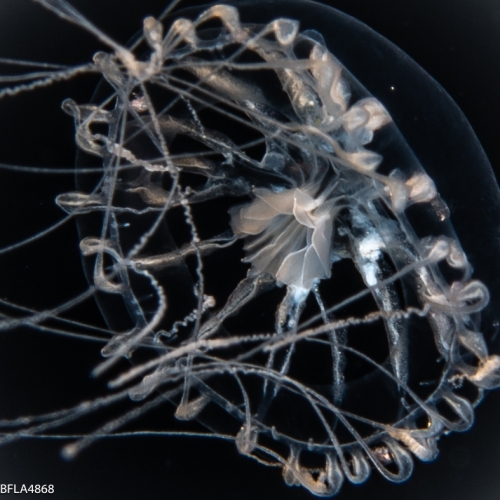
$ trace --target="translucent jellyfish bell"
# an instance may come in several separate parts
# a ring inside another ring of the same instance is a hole
[[[83,397],[74,390],[70,403],[3,423],[6,441],[28,435],[73,436],[63,449],[66,457],[76,456],[102,437],[156,428],[138,418],[155,411],[161,433],[191,432],[233,441],[239,453],[280,469],[285,482],[324,497],[339,493],[343,483],[364,483],[374,469],[393,482],[409,478],[415,460],[434,461],[445,433],[468,430],[484,390],[498,386],[499,360],[491,340],[498,311],[498,264],[487,258],[498,251],[499,192],[481,147],[457,106],[427,74],[390,43],[350,17],[315,3],[286,1],[206,6],[171,13],[161,21],[145,19],[142,44],[129,50],[92,29],[103,44],[80,74],[103,78],[92,98],[66,92],[62,109],[74,119],[79,152],[76,187],[63,187],[52,195],[70,219],[77,219],[80,236],[67,253],[81,251],[90,288],[83,292],[35,306],[30,295],[10,298],[4,314],[21,320],[4,319],[2,326],[10,336],[18,324],[36,328],[35,336],[47,331],[105,339],[101,360],[92,349],[94,374],[109,384],[97,397]],[[57,237],[45,250],[56,262],[54,276],[65,278],[57,230],[37,241]],[[50,1],[45,6],[81,26],[86,23],[65,2]],[[84,298],[96,299],[107,325],[83,310]],[[47,82],[71,76],[73,69],[49,67]],[[20,106],[23,92],[13,90],[13,102]],[[31,77],[45,91],[45,75]],[[35,292],[42,297],[51,272]],[[74,420],[84,421],[82,428],[66,427]],[[32,251],[35,262],[43,254]]]

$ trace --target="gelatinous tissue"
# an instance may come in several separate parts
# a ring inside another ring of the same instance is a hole
[[[109,395],[50,413],[1,422],[4,442],[27,436],[50,435],[67,424],[103,410],[120,401],[131,400],[131,409],[64,446],[64,456],[73,457],[96,440],[118,432],[146,412],[162,406],[180,421],[197,421],[204,433],[232,439],[240,453],[281,469],[286,484],[302,486],[317,496],[335,496],[345,480],[358,484],[367,480],[372,470],[397,483],[411,476],[414,457],[426,462],[437,458],[439,438],[450,431],[465,431],[473,425],[474,409],[485,391],[500,384],[500,356],[490,353],[482,332],[481,313],[491,298],[487,287],[477,279],[452,227],[448,206],[385,108],[330,51],[321,33],[301,27],[300,19],[277,17],[261,23],[247,22],[236,6],[222,4],[160,20],[146,17],[142,35],[128,48],[112,40],[63,0],[38,0],[58,16],[91,32],[106,47],[87,64],[70,68],[45,68],[2,88],[4,100],[92,72],[103,78],[90,102],[77,102],[69,96],[61,105],[74,122],[79,153],[76,190],[58,194],[56,204],[79,226],[81,256],[89,279],[88,291],[50,310],[3,314],[0,328],[7,332],[21,325],[50,330],[59,318],[67,333],[82,327],[68,320],[66,314],[86,300],[96,299],[109,327],[95,377],[109,377]]]

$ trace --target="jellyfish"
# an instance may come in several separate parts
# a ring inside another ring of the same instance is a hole
[[[245,4],[222,3],[178,10],[172,4],[156,17],[145,17],[142,31],[130,43],[118,42],[66,1],[42,0],[40,4],[67,27],[88,32],[100,47],[80,65],[39,65],[32,74],[29,63],[17,61],[28,73],[5,79],[4,99],[38,99],[39,93],[68,81],[61,104],[77,148],[75,180],[51,195],[50,209],[66,215],[57,223],[5,248],[5,255],[34,250],[42,242],[57,271],[42,277],[49,288],[65,275],[61,252],[71,251],[84,268],[77,292],[34,305],[22,277],[17,279],[25,297],[3,300],[2,330],[13,337],[21,326],[34,330],[35,343],[78,341],[65,363],[81,356],[80,341],[93,353],[92,375],[104,390],[88,399],[72,391],[73,403],[2,420],[2,440],[64,439],[63,456],[77,461],[103,440],[140,434],[216,438],[232,442],[239,454],[273,470],[288,486],[299,486],[318,496],[335,496],[349,483],[364,484],[375,471],[396,484],[410,478],[415,461],[434,461],[446,434],[468,430],[485,391],[497,387],[500,361],[488,339],[494,335],[497,294],[495,280],[479,273],[477,260],[454,230],[457,207],[449,204],[449,177],[472,164],[480,173],[482,194],[491,226],[497,219],[498,191],[485,156],[460,112],[435,82],[394,46],[347,16],[318,5],[308,13],[304,2]],[[96,80],[88,95],[68,89],[79,78]],[[18,168],[11,175],[37,174],[37,168]],[[483,245],[494,252],[496,239],[490,234]],[[158,430],[146,423],[152,412],[160,422]],[[72,250],[58,243],[63,237],[73,241]],[[472,179],[461,188],[463,193],[475,189]]]

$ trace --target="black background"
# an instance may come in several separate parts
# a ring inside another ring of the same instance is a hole
[[[154,498],[200,500],[204,499],[311,498],[307,490],[285,487],[279,469],[267,469],[239,455],[232,443],[186,438],[139,437],[102,440],[71,462],[60,459],[61,442],[28,440],[0,447],[0,484],[55,484],[55,499],[131,499]],[[500,153],[498,148],[500,105],[500,5],[495,0],[332,0],[325,2],[357,18],[399,46],[440,83],[461,108],[474,129],[495,171],[500,173]],[[72,404],[103,390],[104,384],[87,378],[90,370],[99,360],[99,345],[61,338],[33,331],[15,330],[0,337],[0,414],[11,417]],[[406,499],[494,500],[500,497],[500,479],[497,471],[500,464],[500,395],[492,393],[477,410],[475,426],[467,433],[441,438],[439,458],[432,464],[417,463],[412,478],[402,485],[391,485],[374,473],[367,483],[356,487],[345,483],[338,499],[359,499],[395,497]],[[91,99],[92,79],[63,87],[64,91],[32,93],[25,97],[0,100],[0,161],[13,164],[73,166],[74,160],[72,121],[58,110],[62,98],[69,96],[82,103]],[[1,297],[40,308],[54,306],[87,287],[79,266],[76,229],[71,225],[2,261]],[[0,56],[75,64],[87,61],[101,47],[94,39],[27,0],[2,0],[0,7]],[[72,175],[54,178],[43,175],[3,173],[0,182],[1,207],[0,246],[23,239],[62,217],[53,200],[57,194],[73,189]],[[159,0],[82,0],[72,2],[110,35],[124,44],[141,26],[142,17],[158,14],[164,6]],[[99,325],[100,321],[96,308],[90,303],[74,314]]]

